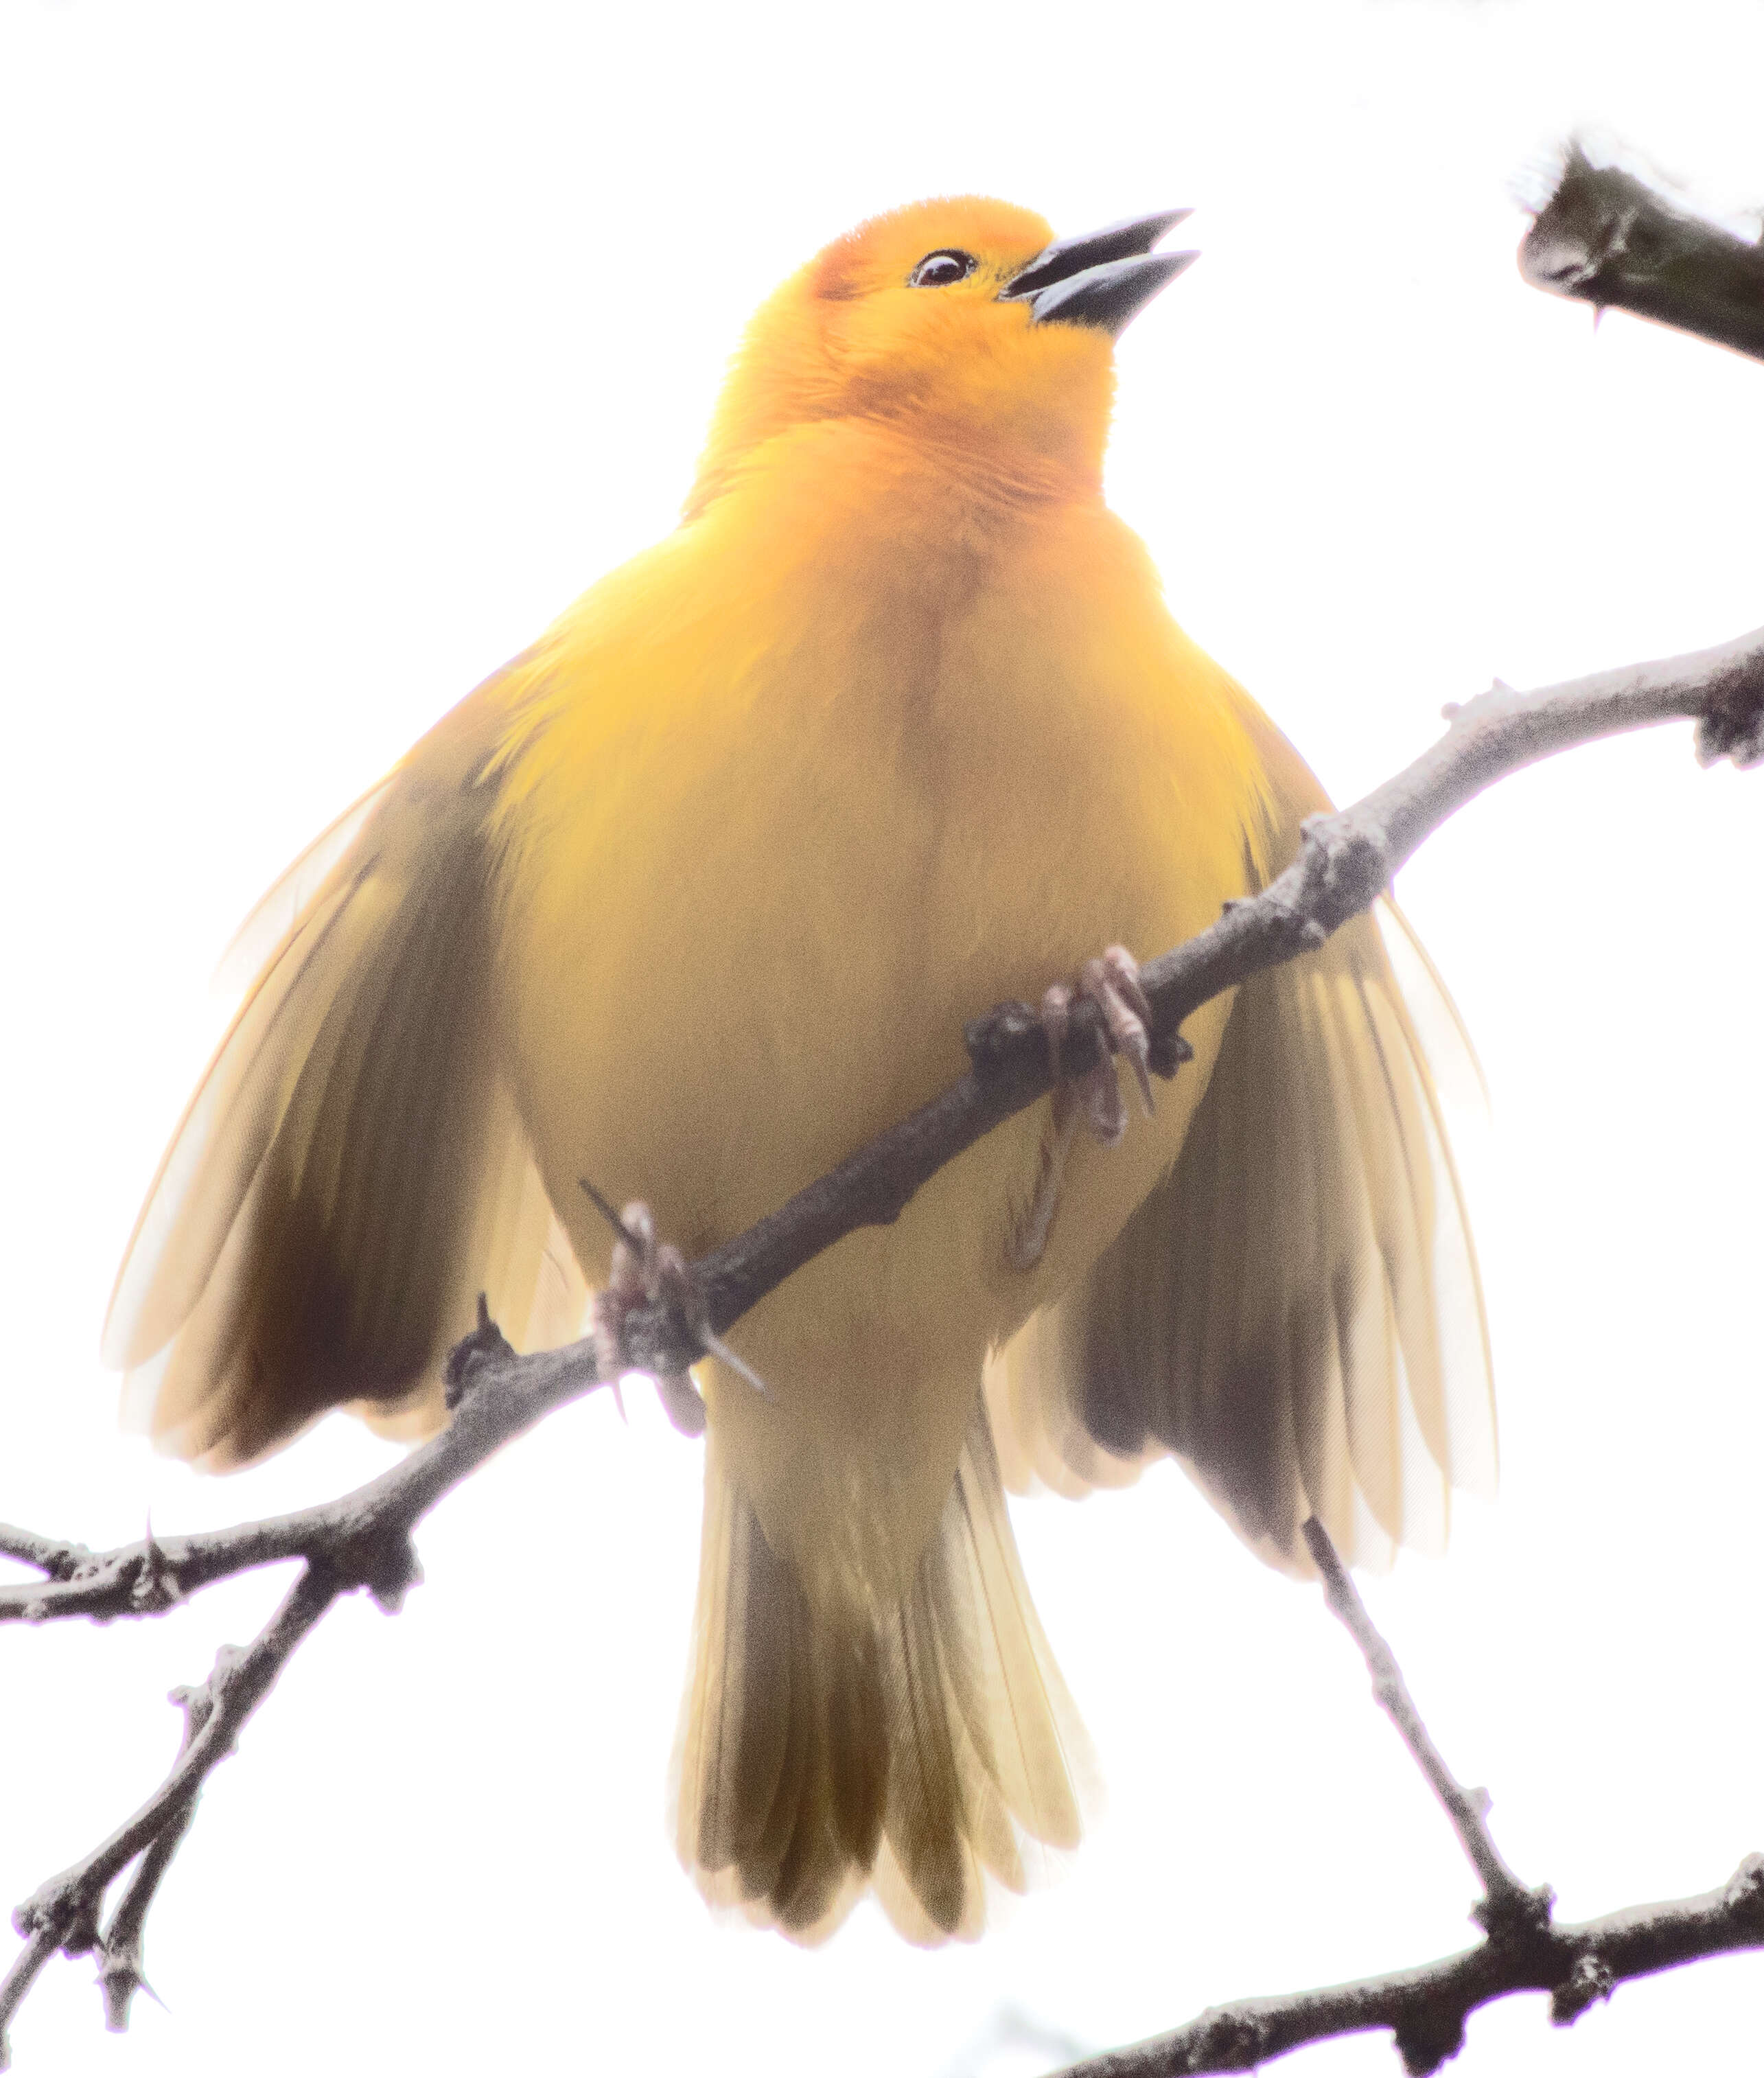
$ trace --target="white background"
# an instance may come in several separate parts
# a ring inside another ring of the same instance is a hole
[[[1513,186],[1577,123],[1626,138],[1721,210],[1764,197],[1759,7],[1400,4],[648,7],[3,3],[0,19],[0,713],[4,715],[4,1358],[0,1360],[0,1515],[96,1544],[281,1508],[352,1484],[388,1454],[340,1420],[252,1475],[206,1483],[119,1436],[94,1347],[113,1271],[164,1139],[227,1014],[208,978],[238,919],[287,858],[436,716],[599,573],[669,527],[744,315],[782,274],[862,215],[924,194],[981,189],[1036,206],[1062,232],[1183,202],[1206,257],[1125,340],[1111,494],[1154,547],[1178,617],[1250,685],[1343,798],[1427,742],[1441,702],[1712,643],[1763,621],[1764,366],[1522,286]],[[1207,2002],[1420,1961],[1464,1942],[1470,1874],[1316,1595],[1265,1575],[1167,1467],[1130,1495],[1016,1508],[1029,1578],[1109,1779],[1110,1812],[1063,1877],[972,1950],[909,1951],[868,1907],[821,1953],[710,1922],[664,1837],[664,1789],[697,1555],[698,1459],[639,1392],[628,1429],[602,1395],[507,1454],[422,1529],[426,1583],[394,1621],[355,1599],[323,1624],[212,1785],[148,1927],[154,2005],[110,2040],[85,1964],[53,1963],[14,2028],[27,2074],[643,2069],[889,2075],[1015,2071],[1171,2026]],[[1494,1121],[1470,1153],[1503,1400],[1503,1492],[1466,1510],[1446,1562],[1407,1561],[1368,1590],[1449,1757],[1492,1789],[1503,1848],[1574,1917],[1718,1884],[1764,1835],[1760,1740],[1758,854],[1764,776],[1697,771],[1684,729],[1594,749],[1508,783],[1432,842],[1401,885],[1480,1045]],[[95,1841],[158,1780],[177,1730],[163,1696],[261,1622],[280,1585],[254,1578],[151,1624],[0,1633],[0,1898],[10,1904]],[[1753,2068],[1764,1963],[1745,1958],[1629,1988],[1562,2035],[1528,1998],[1472,2022],[1466,2072],[1620,2073]],[[1396,2070],[1386,2040],[1307,2051],[1304,2076]]]

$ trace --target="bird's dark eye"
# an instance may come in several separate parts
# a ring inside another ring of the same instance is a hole
[[[927,255],[915,265],[908,278],[909,286],[943,287],[967,278],[974,270],[977,264],[974,256],[957,249],[940,249]]]

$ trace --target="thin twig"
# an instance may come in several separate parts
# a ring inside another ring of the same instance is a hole
[[[153,1794],[98,1846],[40,1888],[14,1914],[15,1926],[27,1942],[27,1959],[40,1950],[31,1976],[56,1947],[72,1955],[104,1947],[97,1924],[106,1887],[138,1855],[159,1846],[159,1870],[149,1877],[145,1867],[117,1914],[124,1941],[131,1934],[138,1961],[140,1924],[130,1925],[131,1902],[139,1891],[141,1913],[190,1817],[207,1775],[231,1751],[238,1731],[269,1692],[285,1663],[340,1592],[340,1582],[325,1569],[309,1564],[302,1571],[265,1628],[244,1651],[223,1647],[199,1700],[191,1699],[186,1738],[175,1765]],[[106,2009],[116,2009],[106,1981]],[[0,2002],[0,2018],[10,2009]]]
[[[111,2032],[127,2032],[131,2003],[136,1991],[144,1989],[156,1997],[144,1975],[144,1938],[145,1917],[161,1882],[194,1818],[198,1799],[194,1797],[170,1817],[143,1855],[139,1867],[99,1944],[99,1983],[104,2002],[106,2028]]]
[[[12,2016],[58,1946],[53,1934],[41,1930],[31,1934],[0,1985],[0,2073],[10,2068],[10,2051],[8,2029]]]
[[[323,1563],[342,1589],[365,1585],[386,1607],[394,1607],[417,1576],[409,1530],[440,1499],[499,1449],[554,1409],[598,1385],[586,1343],[518,1358],[491,1323],[466,1337],[448,1359],[462,1387],[450,1425],[381,1475],[340,1498],[309,1508],[218,1531],[156,1538],[92,1555],[66,1580],[0,1587],[0,1621],[151,1615],[220,1579],[298,1557]]]
[[[144,1975],[144,1938],[145,1917],[160,1885],[195,1816],[199,1792],[173,1811],[144,1852],[123,1896],[99,1938],[99,1980],[106,2008],[106,2026],[111,2032],[126,2032],[133,1994],[143,1988],[155,1997]],[[173,1690],[168,1699],[183,1709],[185,1722],[179,1755],[181,1761],[211,1715],[215,1701],[213,1681],[193,1688],[184,1686]]]
[[[65,1543],[10,1525],[0,1524],[0,1554],[31,1566],[53,1579],[62,1580],[70,1578],[80,1566],[91,1559],[92,1554],[84,1545]]]
[[[1764,358],[1764,246],[1740,238],[1675,206],[1644,182],[1617,167],[1595,168],[1578,145],[1569,149],[1556,187],[1521,243],[1518,261],[1524,278],[1537,287],[1602,308],[1617,307],[1658,323],[1698,336],[1754,358]]]
[[[1302,1534],[1321,1578],[1328,1604],[1359,1646],[1372,1678],[1374,1697],[1390,1717],[1449,1817],[1466,1855],[1483,1880],[1486,1896],[1475,1914],[1491,1935],[1526,1932],[1549,1918],[1554,1896],[1548,1887],[1530,1889],[1511,1871],[1492,1838],[1479,1798],[1461,1785],[1448,1767],[1420,1717],[1393,1652],[1374,1625],[1324,1526],[1312,1517],[1302,1524]]]

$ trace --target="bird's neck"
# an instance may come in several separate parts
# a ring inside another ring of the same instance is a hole
[[[699,481],[684,515],[690,521],[724,498],[757,506],[785,501],[801,506],[805,524],[841,528],[858,520],[900,543],[920,542],[929,556],[943,543],[976,541],[1031,520],[1038,511],[1101,501],[1101,454],[984,435],[957,419],[922,411],[892,418],[865,415],[823,419],[795,426],[759,444]]]

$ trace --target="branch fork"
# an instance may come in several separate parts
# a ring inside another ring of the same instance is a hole
[[[1524,1884],[1502,1857],[1488,1828],[1487,1792],[1466,1789],[1448,1768],[1420,1716],[1392,1650],[1376,1629],[1322,1524],[1309,1519],[1302,1530],[1329,1607],[1361,1648],[1374,1693],[1444,1809],[1483,1889],[1470,1914],[1485,1930],[1482,1943],[1441,1961],[1354,1983],[1210,2009],[1173,2033],[1071,2066],[1062,2078],[1186,2078],[1188,2075],[1249,2070],[1308,2043],[1377,2028],[1389,2029],[1408,2078],[1428,2078],[1462,2050],[1470,2012],[1521,1989],[1549,1992],[1553,2025],[1569,2026],[1624,1981],[1700,1956],[1764,1946],[1764,1855],[1749,1855],[1726,1887],[1704,1896],[1616,1913],[1598,1921],[1567,1926],[1553,1921],[1553,1891]]]

